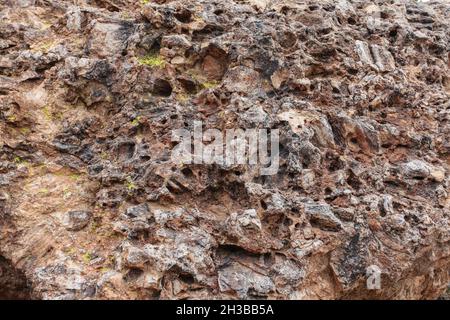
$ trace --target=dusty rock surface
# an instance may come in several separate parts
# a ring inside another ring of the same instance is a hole
[[[69,299],[200,299],[204,298],[333,299],[436,299],[448,288],[450,265],[450,6],[448,1],[335,1],[269,0],[225,1],[203,0],[170,1],[158,0],[0,0],[0,298]],[[170,161],[172,129],[192,127],[195,120],[202,120],[206,128],[276,128],[280,130],[280,167],[276,175],[262,176],[250,165],[226,167],[215,164],[175,165]],[[367,267],[376,265],[381,271],[381,290],[366,289]]]

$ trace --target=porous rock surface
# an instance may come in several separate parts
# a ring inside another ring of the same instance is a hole
[[[448,1],[387,1],[229,0],[142,1],[134,0],[0,0],[0,236],[0,297],[47,299],[202,299],[206,298],[279,299],[436,299],[448,288],[450,260],[449,190],[450,140],[450,6]],[[191,128],[197,119],[207,128],[276,128],[280,130],[280,167],[276,175],[259,176],[258,169],[245,164],[229,168],[215,164],[174,165],[170,160],[172,129]],[[381,271],[381,290],[366,289],[366,269],[376,265]]]

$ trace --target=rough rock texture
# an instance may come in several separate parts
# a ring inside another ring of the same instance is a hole
[[[198,299],[203,298],[338,299],[343,298],[436,299],[446,290],[450,275],[450,177],[450,4],[446,1],[333,1],[271,0],[225,1],[203,0],[169,1],[157,0],[0,0],[0,297],[58,299]],[[202,120],[206,128],[279,128],[281,136],[280,169],[275,176],[259,176],[255,168],[242,164],[231,168],[213,164],[175,165],[170,161],[172,129],[192,128],[194,120]],[[373,264],[381,269],[381,290],[366,290],[366,269]]]

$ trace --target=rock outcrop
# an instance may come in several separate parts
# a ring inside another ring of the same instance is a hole
[[[450,280],[450,7],[447,1],[280,0],[211,1],[111,0],[4,0],[0,2],[0,288],[0,298],[67,299],[255,299],[435,299],[444,293]],[[279,129],[279,169],[274,175],[260,175],[259,167],[246,164],[228,166],[220,163],[182,164],[171,161],[173,129],[193,130],[196,121],[202,121],[204,129]],[[379,270],[380,288],[369,288],[366,281]]]

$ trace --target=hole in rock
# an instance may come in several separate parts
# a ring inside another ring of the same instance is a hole
[[[153,94],[157,96],[168,97],[172,94],[172,89],[173,91],[171,84],[167,80],[161,79],[156,79],[153,85],[152,91],[152,95]]]
[[[193,173],[191,169],[189,168],[184,168],[180,171],[182,172],[184,176],[188,177],[192,177],[193,175]]]
[[[260,201],[261,207],[265,210],[267,210],[267,205],[265,201],[263,200]]]
[[[182,9],[178,11],[174,14],[174,15],[177,20],[183,23],[187,23],[191,22],[192,18],[192,12],[186,9]]]
[[[118,148],[118,154],[120,159],[130,159],[133,157],[135,150],[135,144],[132,142],[124,142],[126,143],[122,143]]]
[[[347,21],[350,25],[355,25],[357,23],[355,19],[353,17],[349,17]]]

